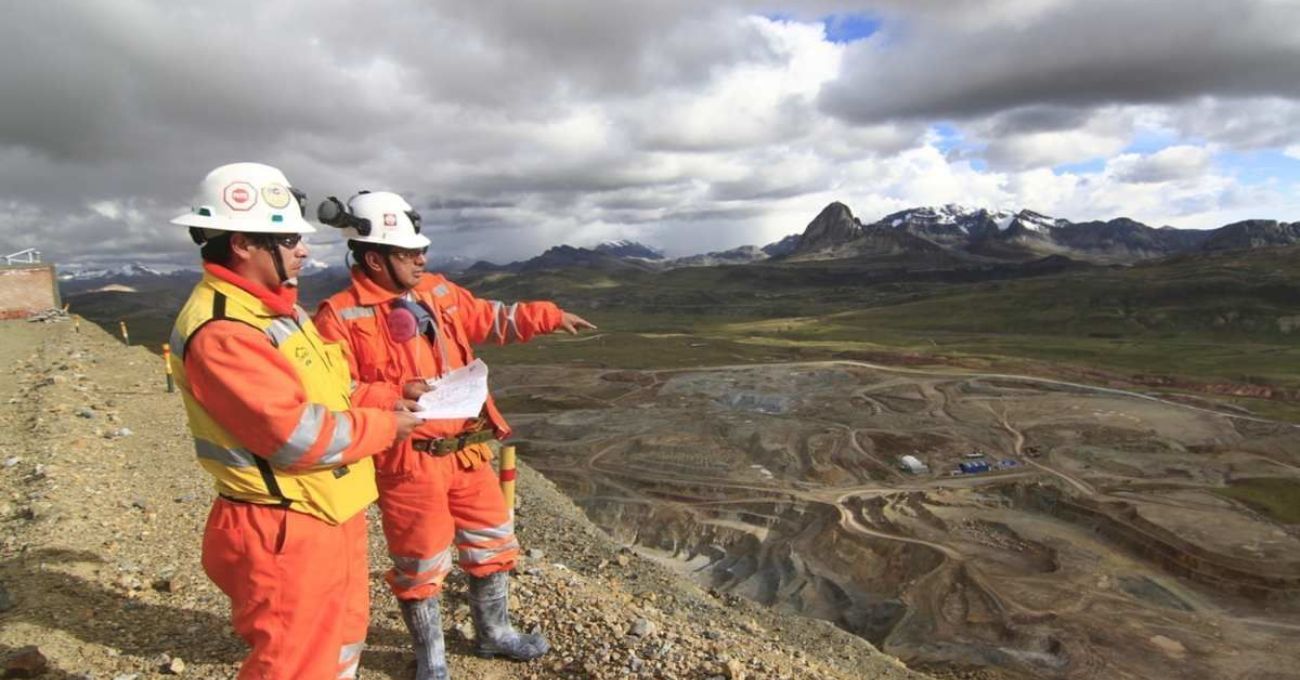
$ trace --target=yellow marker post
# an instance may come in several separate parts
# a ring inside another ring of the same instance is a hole
[[[500,483],[506,506],[512,518],[514,517],[515,499],[516,459],[515,446],[503,446],[500,453]]]
[[[125,344],[130,345],[129,334],[126,325],[124,321],[119,321],[120,332],[121,336]]]
[[[162,343],[162,355],[166,379],[167,391],[173,393],[175,387],[172,366],[170,362],[171,352],[169,343]]]
[[[79,333],[80,331],[80,317],[77,315],[74,319],[74,332]]]

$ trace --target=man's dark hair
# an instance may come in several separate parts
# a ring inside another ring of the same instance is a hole
[[[208,238],[201,247],[200,252],[203,261],[214,264],[224,266],[229,265],[233,255],[231,244],[231,232],[224,232]]]
[[[348,240],[348,247],[352,254],[353,261],[358,264],[363,263],[366,252],[375,252],[381,255],[387,254],[390,250],[389,246],[354,240]]]

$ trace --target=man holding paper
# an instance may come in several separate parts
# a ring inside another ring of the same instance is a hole
[[[592,324],[550,302],[525,302],[509,305],[477,297],[438,274],[424,272],[428,239],[420,233],[420,217],[402,197],[389,192],[361,192],[344,204],[331,196],[317,211],[321,222],[343,229],[355,262],[349,287],[323,302],[314,319],[323,337],[344,343],[354,384],[354,404],[387,408],[403,404],[413,411],[427,410],[429,416],[408,439],[375,458],[382,522],[393,566],[386,575],[415,644],[419,680],[447,678],[438,596],[452,564],[452,539],[459,553],[459,563],[468,575],[478,654],[524,660],[536,659],[550,649],[545,637],[515,632],[508,619],[508,572],[515,564],[519,551],[510,510],[506,507],[492,468],[489,441],[509,436],[510,430],[486,389],[486,366],[474,357],[472,346],[484,342],[525,342],[537,334],[595,328]],[[439,382],[453,398],[439,399]]]

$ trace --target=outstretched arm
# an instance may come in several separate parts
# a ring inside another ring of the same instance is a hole
[[[521,302],[510,304],[476,297],[466,289],[447,282],[456,297],[455,304],[471,343],[478,344],[490,341],[500,344],[511,342],[526,342],[535,336],[563,330],[572,334],[595,326],[575,314],[563,311],[555,303],[547,301]]]

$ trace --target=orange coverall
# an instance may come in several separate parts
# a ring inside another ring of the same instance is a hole
[[[438,595],[451,566],[453,538],[458,550],[458,562],[466,572],[480,577],[511,569],[518,559],[518,546],[511,517],[489,462],[492,453],[486,444],[474,444],[455,454],[437,456],[414,449],[418,441],[452,437],[482,425],[493,429],[498,439],[507,437],[511,431],[489,395],[484,411],[485,424],[474,420],[430,420],[419,425],[410,438],[375,458],[383,527],[394,566],[385,577],[398,599],[422,599]],[[472,345],[490,341],[523,341],[558,328],[564,313],[551,302],[527,302],[510,305],[478,298],[438,274],[425,274],[407,297],[424,304],[437,322],[437,340],[421,334],[399,343],[391,335],[386,319],[396,299],[403,296],[383,289],[354,266],[351,286],[321,303],[314,321],[325,338],[343,341],[355,384],[354,403],[391,409],[401,397],[403,385],[408,381],[438,376],[474,361]]]
[[[218,497],[209,515],[203,539],[202,562],[205,572],[231,600],[234,630],[253,648],[239,671],[239,679],[311,680],[354,677],[368,628],[369,599],[366,528],[364,511],[336,525],[286,507],[233,501]],[[309,402],[295,367],[259,330],[236,320],[213,320],[191,336],[184,350],[184,369],[195,400],[223,428],[236,437],[248,451],[267,460],[290,439]],[[296,472],[320,466],[337,418],[348,418],[353,441],[335,463],[346,466],[387,447],[397,431],[392,413],[354,408],[345,412],[329,413],[309,451],[283,471]],[[256,295],[273,312],[293,318],[293,303],[222,268],[207,265],[205,270]]]

